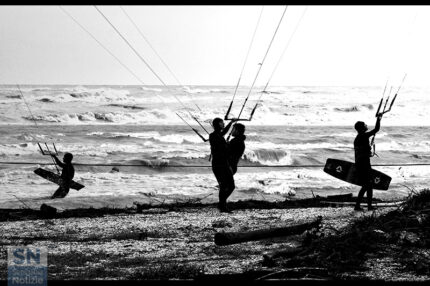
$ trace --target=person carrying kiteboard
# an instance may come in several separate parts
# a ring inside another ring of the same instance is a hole
[[[233,172],[233,176],[237,171],[237,169],[238,163],[244,152],[245,148],[245,142],[246,136],[244,135],[245,129],[245,125],[238,123],[236,123],[233,127],[231,135],[234,137],[232,140],[228,141],[228,144],[230,152],[229,162]]]
[[[227,198],[233,191],[235,187],[232,169],[229,162],[230,153],[229,148],[224,136],[229,130],[232,124],[238,120],[233,118],[228,125],[224,127],[224,121],[220,118],[214,118],[212,124],[214,131],[209,136],[209,140],[211,148],[211,156],[212,158],[211,163],[213,172],[219,185],[219,198],[218,209],[222,212],[230,212],[227,206]]]
[[[59,166],[62,168],[61,179],[61,183],[59,187],[51,197],[51,199],[58,198],[64,198],[68,193],[70,189],[70,185],[74,176],[75,172],[74,168],[71,162],[72,162],[73,156],[71,153],[65,153],[63,157],[63,162],[62,162],[57,158],[55,154],[51,154],[51,155]]]
[[[358,133],[354,141],[355,160],[355,164],[357,169],[359,178],[362,183],[362,187],[359,192],[358,195],[354,210],[359,211],[363,209],[360,206],[361,201],[365,193],[367,193],[367,200],[368,210],[374,209],[372,206],[373,189],[372,185],[371,168],[370,158],[372,155],[371,147],[369,142],[369,138],[377,133],[380,129],[380,122],[382,117],[381,113],[377,115],[377,120],[375,126],[373,130],[367,132],[368,128],[366,124],[361,121],[357,121],[354,126]]]

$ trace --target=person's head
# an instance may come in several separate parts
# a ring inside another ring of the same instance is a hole
[[[354,126],[354,127],[358,133],[362,133],[367,131],[368,129],[367,125],[363,122],[361,121],[357,121]]]
[[[212,124],[213,127],[215,131],[221,131],[224,127],[224,121],[220,118],[216,117],[218,118],[213,119]]]
[[[245,125],[244,125],[240,123],[236,123],[233,127],[232,132],[232,136],[236,137],[237,136],[244,135],[245,131]]]
[[[71,163],[72,159],[73,159],[73,155],[70,153],[65,153],[63,157],[63,161],[66,163]]]

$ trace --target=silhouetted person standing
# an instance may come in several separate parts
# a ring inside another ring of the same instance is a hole
[[[362,210],[360,206],[361,201],[365,193],[367,192],[367,199],[368,211],[373,209],[372,205],[373,190],[372,186],[371,167],[370,159],[371,155],[371,147],[369,143],[369,138],[374,135],[379,131],[380,127],[380,121],[383,115],[378,115],[374,130],[367,132],[368,128],[364,122],[360,121],[356,122],[354,127],[358,133],[354,141],[355,159],[355,163],[360,179],[362,183],[362,187],[359,192],[356,204],[354,210]]]
[[[226,201],[228,197],[233,191],[235,187],[233,176],[233,172],[231,167],[229,163],[229,158],[230,154],[228,146],[224,136],[230,128],[233,122],[238,121],[234,118],[228,125],[224,127],[224,121],[220,118],[215,118],[212,123],[214,130],[209,136],[209,140],[211,148],[212,164],[212,170],[216,178],[219,185],[219,202],[218,207],[221,212],[229,212]]]
[[[237,123],[233,126],[232,132],[231,134],[234,138],[228,142],[229,150],[230,148],[230,153],[229,162],[233,172],[233,176],[237,171],[237,169],[238,163],[243,154],[245,150],[245,142],[246,136],[244,135],[245,131],[245,127],[243,124]]]
[[[51,155],[55,160],[56,162],[62,169],[61,177],[62,181],[59,188],[56,191],[52,196],[51,199],[58,198],[64,198],[68,193],[70,189],[70,185],[72,180],[74,176],[75,171],[73,166],[71,162],[72,162],[73,156],[71,153],[65,153],[63,157],[63,159],[64,163],[59,160],[55,155]]]

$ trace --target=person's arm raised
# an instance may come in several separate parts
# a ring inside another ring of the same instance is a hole
[[[65,165],[64,163],[59,160],[56,156],[57,155],[52,154],[51,155],[59,166],[63,168]]]
[[[232,124],[238,121],[238,119],[234,118],[233,118],[224,128],[221,132],[222,136],[223,136],[228,133],[229,130]]]
[[[375,128],[365,134],[369,136],[369,137],[375,135],[380,129],[380,123],[382,116],[380,113],[377,118],[376,125],[375,123]]]

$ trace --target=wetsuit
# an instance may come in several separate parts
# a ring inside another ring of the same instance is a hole
[[[219,209],[226,209],[226,203],[228,196],[232,193],[235,188],[235,186],[232,169],[228,161],[229,157],[229,149],[225,139],[223,136],[227,133],[232,123],[231,121],[222,131],[215,131],[209,135],[209,141],[211,146],[212,166],[212,170],[216,178],[219,185]]]
[[[75,171],[73,165],[70,163],[64,163],[59,160],[56,156],[53,156],[53,157],[58,165],[62,168],[62,171],[61,176],[62,182],[60,186],[55,192],[52,196],[51,198],[64,198],[68,193],[70,189],[70,185],[72,180],[74,176]]]
[[[355,164],[358,172],[359,179],[362,183],[362,188],[360,189],[355,207],[358,209],[360,206],[361,201],[365,193],[367,192],[367,201],[368,207],[371,207],[372,200],[373,194],[370,159],[371,155],[371,147],[369,143],[369,138],[374,135],[379,131],[380,127],[380,118],[378,118],[374,129],[368,132],[359,133],[356,137],[354,141],[355,160]]]
[[[229,150],[230,148],[230,153],[229,162],[232,169],[234,175],[237,171],[237,166],[239,161],[243,154],[245,149],[245,145],[244,140],[245,142],[246,136],[244,135],[238,135],[228,142]]]

